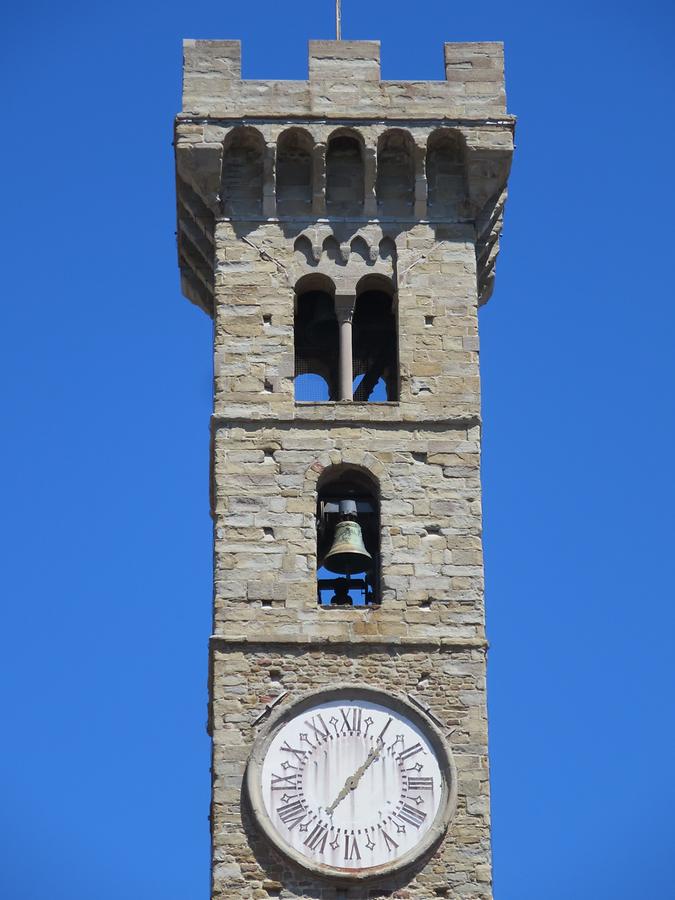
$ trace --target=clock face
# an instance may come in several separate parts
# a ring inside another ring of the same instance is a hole
[[[439,735],[420,714],[397,699],[372,690],[346,688],[310,698],[290,709],[269,733],[258,755],[254,754],[250,776],[258,796],[266,832],[281,849],[306,866],[323,872],[362,877],[409,863],[439,837],[447,823],[454,784],[451,761]]]

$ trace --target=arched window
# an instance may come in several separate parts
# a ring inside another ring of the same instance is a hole
[[[322,607],[369,606],[380,603],[380,540],[379,487],[374,477],[364,469],[340,464],[326,468],[318,482],[317,519],[317,602]]]
[[[311,211],[312,201],[312,137],[302,129],[289,129],[280,135],[277,145],[276,184],[277,212],[281,215],[300,215]]]
[[[366,276],[357,287],[357,296],[353,320],[352,332],[354,391],[353,400],[358,401],[394,401],[398,399],[398,357],[397,326],[393,300],[394,292],[388,278],[376,276]]]
[[[411,215],[414,205],[414,166],[412,137],[406,132],[399,129],[391,129],[381,136],[378,146],[378,159],[377,192],[378,210],[381,215]]]
[[[335,312],[333,284],[327,277],[309,275],[302,279],[296,288],[296,306],[294,323],[295,379],[295,401],[337,400],[339,389],[338,355],[339,345],[338,324]]]
[[[221,192],[224,214],[233,216],[258,215],[262,212],[264,139],[257,130],[246,127],[233,129],[226,139],[224,148]]]
[[[328,213],[335,215],[361,215],[363,210],[364,192],[364,166],[362,148],[360,140],[348,132],[339,132],[329,139],[326,155],[326,202]]]
[[[449,129],[439,129],[431,134],[427,143],[426,172],[428,187],[428,215],[433,218],[461,218],[465,213],[467,195],[464,139],[460,133]]]

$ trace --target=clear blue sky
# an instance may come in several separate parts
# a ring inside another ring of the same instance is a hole
[[[242,38],[246,77],[304,78],[307,39],[333,37],[333,0],[282,2],[25,2],[2,11],[3,323],[0,336],[3,626],[1,632],[0,896],[5,900],[194,900],[208,897],[209,748],[204,726],[211,585],[207,476],[211,321],[180,296],[174,239],[172,117],[179,107],[181,37]],[[344,37],[381,39],[384,78],[442,78],[442,40],[505,40],[509,107],[519,118],[516,155],[495,295],[481,314],[485,438],[484,471],[496,900],[645,900],[673,898],[673,631],[673,344],[675,316],[672,277],[674,13],[668,2],[458,3],[429,0],[423,4],[344,1]]]

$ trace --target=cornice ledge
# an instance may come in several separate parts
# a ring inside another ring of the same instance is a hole
[[[322,425],[329,428],[335,424],[361,426],[366,422],[371,429],[389,428],[393,425],[414,430],[427,427],[432,430],[436,427],[449,428],[457,430],[480,427],[482,423],[481,417],[477,415],[438,417],[439,418],[411,417],[385,418],[378,420],[369,417],[365,409],[363,415],[335,415],[327,419],[296,416],[268,416],[257,418],[238,416],[230,416],[214,413],[211,417],[211,424],[213,429],[227,427],[250,427],[256,429],[279,426],[304,427],[315,428]]]
[[[304,648],[314,646],[360,646],[384,646],[407,649],[418,648],[429,648],[438,650],[469,649],[488,650],[489,644],[485,638],[455,638],[449,637],[437,638],[406,636],[397,637],[370,635],[365,636],[358,635],[345,637],[330,635],[299,635],[294,638],[283,636],[261,636],[242,634],[232,634],[226,635],[212,634],[209,639],[210,648],[214,650],[221,646],[227,647],[240,646],[284,646]]]

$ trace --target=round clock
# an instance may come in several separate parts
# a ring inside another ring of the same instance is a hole
[[[397,696],[370,688],[343,685],[306,696],[276,714],[255,743],[247,771],[248,792],[256,822],[271,841],[291,859],[318,874],[364,879],[405,867],[427,851],[444,834],[454,810],[456,798],[456,777],[451,755],[441,735],[425,715]]]

